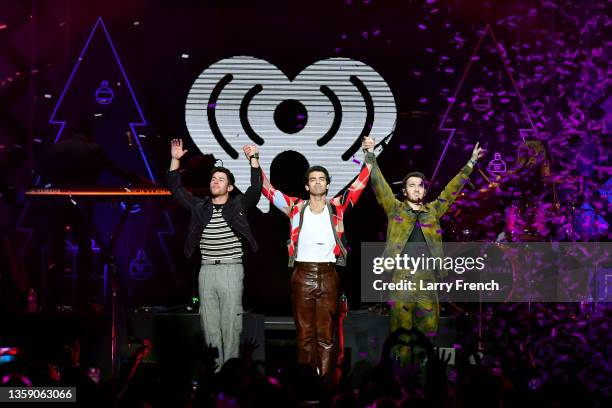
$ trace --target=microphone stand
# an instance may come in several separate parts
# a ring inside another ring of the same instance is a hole
[[[118,287],[117,270],[113,254],[117,239],[121,232],[124,226],[133,204],[127,201],[124,211],[121,215],[119,221],[112,231],[108,244],[103,248],[102,259],[105,271],[110,275],[111,287],[111,378],[114,379],[118,378],[117,339],[117,323],[118,301],[119,294]]]

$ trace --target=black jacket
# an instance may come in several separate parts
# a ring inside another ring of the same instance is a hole
[[[194,196],[182,186],[179,170],[167,171],[166,178],[168,187],[181,206],[189,210],[191,214],[188,233],[184,247],[185,256],[190,257],[198,246],[204,227],[211,221],[213,206],[210,197],[199,198]],[[248,240],[254,252],[258,248],[247,220],[246,213],[257,205],[261,195],[262,183],[262,174],[260,168],[251,168],[251,184],[247,189],[245,193],[229,199],[223,208],[222,216],[232,230],[236,232],[239,237]]]

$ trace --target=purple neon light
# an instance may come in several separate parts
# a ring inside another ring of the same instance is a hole
[[[101,17],[98,17],[96,23],[91,31],[83,49],[61,94],[49,121],[50,124],[56,125],[60,125],[60,128],[55,139],[54,143],[57,143],[67,121],[61,121],[55,120],[56,113],[70,85],[96,31],[99,25],[101,27],[108,41],[114,56],[119,67],[124,80],[135,104],[141,120],[140,122],[130,122],[129,125],[142,157],[151,180],[156,181],[145,155],[134,127],[137,126],[146,126],[146,122],[140,106],[138,103],[133,90],[109,34]]]
[[[165,257],[173,275],[175,279],[176,286],[178,289],[179,285],[178,284],[180,280],[178,276],[175,268],[171,258],[164,241],[164,235],[169,235],[171,236],[175,234],[175,230],[170,217],[168,211],[164,211],[164,217],[167,222],[168,228],[164,230],[158,230],[157,235]]]
[[[96,23],[92,29],[83,49],[77,61],[62,92],[50,118],[49,123],[53,125],[61,125],[54,142],[55,144],[59,139],[66,123],[66,121],[55,120],[55,116],[83,58],[95,33],[98,26],[101,26],[105,34],[117,63],[134,102],[137,108],[141,121],[129,123],[130,128],[135,136],[139,150],[144,162],[151,180],[155,182],[155,178],[151,170],[143,150],[136,132],[133,126],[146,126],[146,122],[140,106],[138,103],[133,90],[121,63],[113,43],[101,17],[98,17]],[[25,206],[21,214],[17,223],[16,230],[17,231],[26,235],[25,241],[19,255],[24,256],[26,250],[29,245],[33,233],[33,229],[23,227],[24,218],[28,211],[30,205],[28,201]],[[165,246],[162,241],[162,246],[167,259],[169,259]],[[38,176],[34,185],[38,185],[40,181],[40,176]],[[173,234],[174,230],[170,222],[170,227]],[[171,232],[163,231],[168,234]]]
[[[481,46],[483,41],[487,34],[490,34],[500,57],[507,75],[508,75],[523,109],[531,126],[531,129],[519,129],[519,134],[524,142],[526,133],[530,133],[535,131],[535,127],[530,116],[522,96],[510,71],[509,70],[506,59],[503,56],[503,51],[500,47],[498,42],[489,24],[487,24],[484,32],[478,42],[471,56],[468,64],[457,87],[449,105],[440,123],[438,130],[441,131],[449,131],[450,134],[433,173],[431,179],[434,180],[437,174],[444,157],[453,138],[456,128],[446,128],[442,127],[445,122],[447,117],[455,103],[459,92],[462,87],[463,83],[466,78],[475,57]]]

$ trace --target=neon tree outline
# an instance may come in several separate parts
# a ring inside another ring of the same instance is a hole
[[[165,244],[163,236],[168,235],[175,235],[175,230],[173,224],[167,210],[164,210],[163,213],[168,226],[165,230],[160,229],[156,232],[162,249],[167,262],[173,275],[175,279],[176,287],[179,287],[180,280],[178,276],[173,262]]]
[[[55,120],[55,116],[72,81],[95,33],[98,27],[101,26],[113,53],[114,57],[129,91],[141,119],[141,122],[130,122],[129,125],[133,135],[137,135],[134,128],[136,126],[145,126],[147,124],[141,109],[119,57],[101,16],[100,15],[91,31],[75,65],[52,113],[49,124],[61,126],[54,140],[54,144],[58,142],[64,128],[66,121]],[[178,278],[173,264],[163,239],[162,235],[173,235],[175,231],[170,217],[166,211],[164,211],[165,219],[168,224],[166,229],[157,231],[158,239],[162,247],[163,252],[167,262],[175,278],[175,281],[178,285]],[[22,227],[24,218],[29,208],[29,203],[26,204],[20,216],[17,225],[16,230],[27,235],[20,253],[23,257],[30,243],[33,232],[33,228],[26,228]],[[156,181],[143,150],[138,137],[135,137],[140,152],[152,182]],[[40,175],[36,180],[35,185],[39,185]]]
[[[453,96],[441,121],[438,130],[442,132],[450,132],[447,141],[435,167],[431,180],[435,179],[457,128],[447,128],[443,127],[449,113],[457,100],[457,97],[470,70],[475,57],[481,47],[483,41],[488,34],[490,34],[496,49],[501,59],[505,71],[509,78],[519,100],[522,108],[528,119],[531,129],[518,129],[521,138],[525,143],[525,134],[536,132],[536,128],[533,123],[521,94],[512,74],[509,69],[507,60],[504,56],[504,52],[496,38],[490,25],[491,24],[487,24],[484,31],[479,40],[471,56]]]
[[[57,143],[63,131],[66,121],[55,119],[56,114],[71,83],[89,47],[91,41],[99,26],[101,27],[110,46],[111,50],[132,98],[132,100],[136,107],[140,120],[139,122],[130,122],[129,125],[135,140],[144,163],[150,178],[153,182],[157,182],[152,172],[136,131],[134,126],[146,126],[147,124],[132,87],[126,74],[110,36],[103,21],[101,16],[99,16],[89,35],[87,40],[67,81],[49,120],[49,124],[56,125],[60,125],[60,128],[53,143]]]

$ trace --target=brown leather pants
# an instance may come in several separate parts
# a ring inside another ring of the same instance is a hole
[[[336,313],[338,306],[338,277],[334,263],[320,263],[296,262],[291,280],[293,311],[297,330],[298,362],[309,364],[318,369],[319,374],[325,379],[329,379],[335,366],[334,340],[333,336]]]

